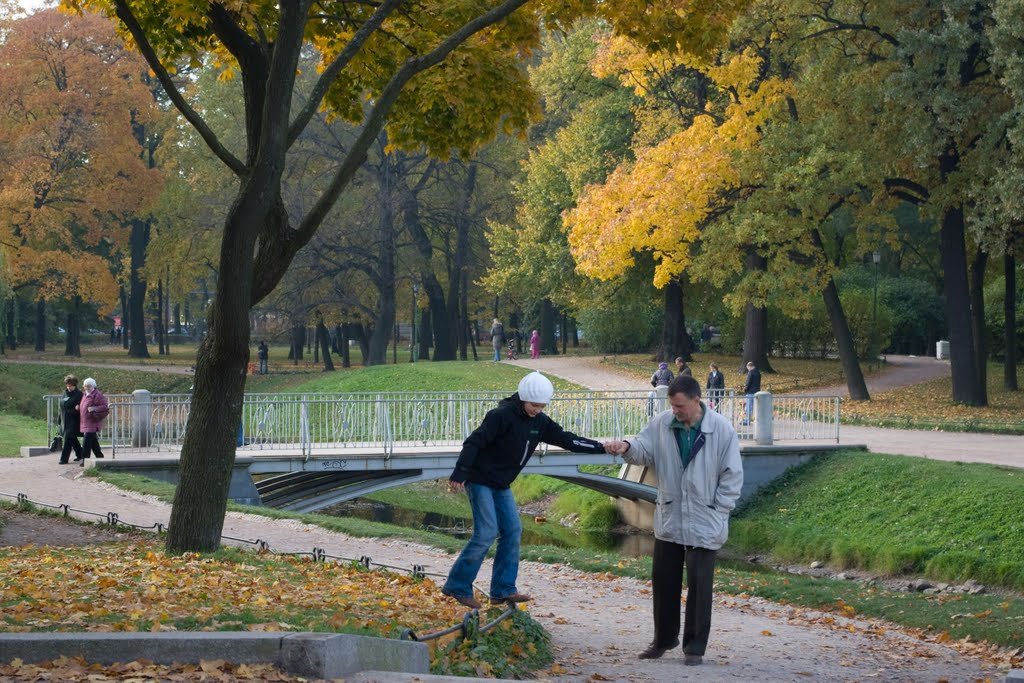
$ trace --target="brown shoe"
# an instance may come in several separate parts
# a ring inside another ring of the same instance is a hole
[[[685,654],[684,659],[684,665],[689,666],[694,666],[702,664],[702,656],[695,654]]]
[[[532,596],[518,592],[517,592],[510,595],[498,598],[499,597],[491,597],[490,600],[491,604],[518,603],[528,602],[532,600]]]
[[[480,609],[483,605],[471,595],[467,596],[461,596],[442,591],[442,593],[454,599],[462,605],[475,609]]]
[[[678,646],[679,642],[678,638],[665,647],[659,646],[652,642],[647,648],[638,655],[638,658],[643,659],[656,659],[661,657],[665,652]]]

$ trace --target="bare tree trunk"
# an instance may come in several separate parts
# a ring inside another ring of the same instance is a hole
[[[129,298],[130,312],[129,319],[131,335],[130,344],[128,348],[128,356],[134,358],[149,358],[146,336],[145,323],[145,301],[147,286],[140,273],[145,261],[145,254],[150,238],[150,226],[148,221],[137,219],[131,219],[130,254],[131,261],[130,270],[130,285]]]
[[[768,352],[768,326],[767,309],[763,307],[756,307],[751,304],[746,304],[745,331],[743,350],[743,356],[739,372],[746,373],[746,363],[752,361],[761,372],[775,372],[769,361]],[[767,261],[765,257],[759,255],[754,247],[748,247],[746,260],[748,269],[763,271],[767,269]]]
[[[35,328],[35,350],[43,353],[46,349],[46,304],[45,299],[39,298],[36,303]]]
[[[249,354],[250,331],[248,316],[252,304],[253,258],[256,235],[250,226],[262,224],[266,209],[258,204],[262,197],[246,200],[245,190],[233,206],[226,220],[220,255],[221,270],[213,303],[208,313],[208,333],[198,349],[191,406],[180,459],[179,481],[175,491],[166,544],[167,552],[213,551],[219,548],[226,510],[237,437],[241,421]]]
[[[5,302],[5,324],[4,335],[7,348],[13,350],[17,348],[16,322],[17,302],[15,295],[13,293]]]
[[[121,336],[122,348],[127,351],[129,347],[130,332],[129,334],[130,309],[126,292],[123,284],[119,289],[122,315]]]
[[[431,311],[429,307],[420,309],[419,338],[419,359],[428,359],[433,337],[433,329]],[[454,359],[454,345],[453,347],[453,361]],[[453,336],[449,334],[449,337]]]
[[[323,356],[324,372],[333,372],[335,369],[331,356],[330,349],[330,340],[328,331],[321,318],[317,323],[316,330],[317,339]]]
[[[541,303],[541,351],[547,354],[557,355],[558,351],[554,333],[555,327],[555,313],[553,305],[549,299],[544,299]]]
[[[1018,391],[1017,366],[1016,294],[1016,269],[1015,256],[1008,251],[1004,256],[1005,283],[1004,288],[1004,342],[1005,346],[1004,371],[1004,388],[1013,391]]]
[[[369,356],[363,360],[366,365],[378,365],[387,363],[387,347],[395,321],[396,312],[395,291],[395,225],[391,191],[392,175],[389,156],[385,156],[378,175],[379,193],[379,242],[378,283],[379,297],[374,326],[369,342]]]
[[[65,329],[66,329],[65,348],[64,356],[81,357],[80,340],[80,311],[81,299],[78,295],[72,298],[69,311],[66,318]]]
[[[975,347],[973,338],[969,289],[968,282],[963,210],[961,205],[944,210],[940,235],[940,247],[943,272],[943,289],[947,327],[949,333],[952,382],[952,398],[954,402],[975,406],[986,405],[985,396],[977,375]]]
[[[154,331],[158,344],[158,355],[166,355],[167,351],[165,345],[165,341],[163,319],[164,297],[163,286],[163,280],[158,278],[157,283],[157,292],[156,311],[157,315],[154,318]]]
[[[975,370],[979,386],[980,396],[984,406],[988,404],[987,393],[987,359],[988,352],[987,331],[985,322],[984,285],[984,278],[988,260],[988,253],[979,248],[971,264],[970,276],[971,280],[971,310],[972,332],[974,342]]]
[[[852,400],[859,401],[871,400],[857,355],[849,325],[834,280],[830,279],[823,293],[825,305],[831,322],[833,334],[836,340],[840,359],[846,379],[848,391]]]
[[[687,361],[692,360],[692,353],[694,349],[693,341],[686,329],[683,286],[679,278],[674,278],[664,287],[663,308],[663,322],[661,343],[656,356],[659,361],[671,362],[677,357],[681,357]]]
[[[349,340],[349,323],[343,323],[340,327],[340,333],[338,342],[342,359],[342,368],[351,368]]]

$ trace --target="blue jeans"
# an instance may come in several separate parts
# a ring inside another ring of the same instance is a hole
[[[453,565],[443,589],[446,594],[460,597],[473,596],[473,584],[490,547],[497,537],[497,549],[494,561],[489,596],[494,599],[504,598],[517,592],[516,583],[518,573],[521,527],[517,507],[510,489],[498,489],[475,483],[467,483],[465,487],[471,504],[474,526],[472,536]]]
[[[745,394],[746,407],[745,405],[746,410],[743,422],[743,424],[749,424],[753,418],[754,400],[754,394]]]
[[[268,374],[268,359],[259,359],[259,374]]]
[[[494,361],[499,362],[500,362],[501,358],[501,347],[499,346],[494,346]]]

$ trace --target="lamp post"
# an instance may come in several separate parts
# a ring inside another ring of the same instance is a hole
[[[416,316],[417,308],[418,284],[413,280],[412,285],[411,322],[410,347],[410,363],[415,362],[417,354],[416,343]]]
[[[877,294],[878,272],[878,266],[880,262],[881,255],[879,251],[874,251],[872,254],[872,260],[874,267],[873,301],[872,318],[871,341],[870,353],[877,358],[878,351],[877,346]]]

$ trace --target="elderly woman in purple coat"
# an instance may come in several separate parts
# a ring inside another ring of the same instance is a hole
[[[83,381],[84,395],[79,404],[80,422],[81,431],[84,435],[82,447],[83,451],[81,459],[76,457],[76,461],[89,457],[91,452],[97,458],[105,457],[100,448],[98,434],[109,411],[109,404],[104,394],[98,390],[95,379],[89,377]]]

